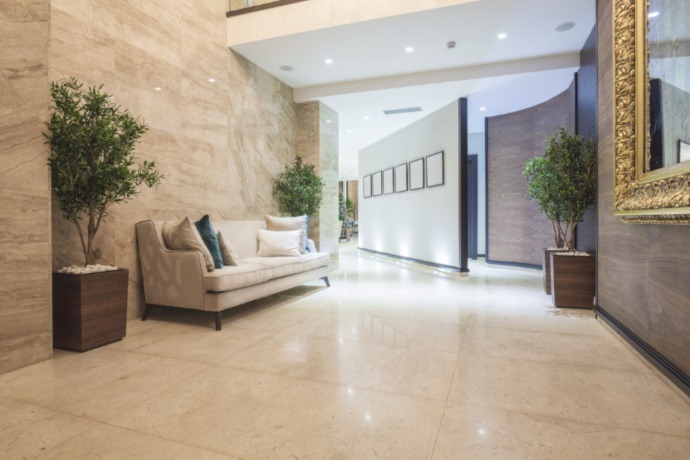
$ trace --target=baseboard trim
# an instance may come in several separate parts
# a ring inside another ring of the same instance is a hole
[[[465,273],[469,273],[469,269],[464,269],[462,270],[458,267],[440,264],[413,258],[405,257],[393,254],[368,249],[360,247],[358,247],[358,250],[374,254],[380,255],[397,259],[413,263],[425,265],[436,268],[441,268],[446,270],[450,270],[456,272]]]
[[[601,306],[596,306],[594,310],[596,315],[601,317],[604,321],[656,368],[688,396],[690,396],[690,377],[653,348],[609,313],[604,310]]]
[[[494,265],[514,267],[525,268],[529,269],[542,270],[543,267],[541,265],[512,262],[502,261],[498,261],[489,259],[485,259],[485,263],[490,265]]]

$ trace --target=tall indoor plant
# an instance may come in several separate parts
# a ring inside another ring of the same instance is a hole
[[[75,225],[79,234],[85,269],[71,267],[62,273],[55,273],[53,277],[53,338],[55,347],[83,351],[121,339],[125,333],[127,306],[128,271],[124,269],[102,271],[102,267],[93,265],[101,255],[95,244],[95,239],[111,205],[129,200],[137,193],[137,187],[144,184],[150,187],[160,182],[163,176],[158,173],[153,162],[134,163],[134,147],[147,128],[145,124],[113,103],[111,96],[102,91],[102,86],[85,89],[74,77],[64,81],[52,82],[50,92],[53,103],[51,117],[47,125],[46,142],[50,147],[49,165],[51,170],[53,196],[64,218]]]
[[[595,203],[596,195],[596,145],[592,140],[568,133],[565,129],[559,128],[557,134],[548,138],[544,150],[544,156],[530,159],[525,166],[524,173],[527,180],[528,196],[537,202],[540,209],[552,223],[557,247],[564,247],[563,252],[551,252],[549,266],[551,293],[554,297],[554,302],[560,306],[591,306],[592,302],[594,281],[594,258],[584,259],[587,254],[576,253],[574,239],[576,226],[582,219],[587,209]],[[564,277],[571,281],[582,278],[582,285],[575,287],[573,283],[567,284],[560,294],[555,292],[554,286],[561,285]],[[580,255],[584,258],[562,259],[564,251],[568,256]],[[569,295],[577,289],[581,291],[581,296]],[[554,279],[557,273],[564,273],[566,276]],[[560,267],[553,267],[557,261]]]
[[[318,175],[315,170],[315,165],[304,163],[300,155],[296,155],[294,161],[290,164],[286,165],[285,169],[275,178],[273,193],[276,198],[281,211],[291,216],[296,216],[305,215],[309,217],[313,216],[318,213],[323,197],[323,192],[324,182]]]

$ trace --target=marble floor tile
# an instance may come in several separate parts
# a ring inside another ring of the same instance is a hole
[[[268,375],[227,368],[217,367],[145,402],[108,422],[121,427],[246,459],[297,458],[378,458],[417,459],[430,457],[443,411],[444,402]]]
[[[285,334],[306,335],[314,337],[329,338],[380,344],[401,347],[406,347],[455,352],[459,350],[466,324],[458,324],[438,322],[428,322],[392,316],[383,316],[373,312],[362,311],[352,312],[345,310],[334,309],[330,311],[325,311],[285,329]]]
[[[135,352],[211,364],[221,362],[242,351],[250,348],[255,344],[272,336],[270,332],[234,327],[226,327],[218,332],[209,327],[198,327],[188,324],[163,323],[141,334],[137,334],[126,337],[121,341],[111,345],[107,348],[112,349],[128,350]]]
[[[406,348],[336,339],[327,339],[287,334],[275,334],[272,338],[258,343],[249,349],[241,351],[224,361],[220,365],[246,370],[323,382],[334,383],[441,400],[445,400],[450,386],[458,353],[452,352]]]
[[[74,459],[78,458],[89,459],[108,459],[117,460],[127,458],[137,459],[196,460],[233,460],[235,457],[198,448],[151,436],[104,424],[100,424],[96,427],[77,436],[38,457],[38,460]]]
[[[204,371],[208,366],[191,362],[110,349],[106,347],[84,353],[56,352],[54,359],[12,372],[0,376],[0,396],[25,402],[98,421],[106,420],[171,386],[178,384],[185,379]]]
[[[554,308],[545,308],[540,311],[498,311],[494,309],[473,309],[468,322],[470,326],[492,327],[521,330],[597,336],[602,337],[611,337],[610,332],[597,321],[592,321],[594,314],[592,310],[570,309]]]
[[[7,399],[0,397],[0,459],[31,459],[95,426],[96,422],[33,405]]]
[[[614,337],[590,336],[537,331],[529,331],[488,327],[468,327],[462,344],[461,353],[564,364],[647,373],[651,372],[638,357],[633,356]]]
[[[627,372],[589,367],[581,367],[521,360],[469,355],[460,353],[448,401],[540,415],[685,437],[690,437],[690,406],[654,374]]]
[[[545,416],[505,411],[455,403],[449,403],[446,407],[434,451],[433,460],[454,460],[459,458],[512,460],[517,459],[543,460],[562,459],[583,459],[592,460],[618,458],[622,459],[663,460],[685,458],[690,450],[690,439],[588,423],[578,422]]]

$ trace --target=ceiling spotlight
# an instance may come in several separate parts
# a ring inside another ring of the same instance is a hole
[[[279,67],[279,68],[284,71],[292,71],[293,69],[293,67],[288,65],[283,65]]]
[[[370,118],[370,116],[366,115],[365,117],[364,115],[364,120],[369,120]]]
[[[325,63],[330,65],[331,64],[335,61],[332,60],[334,59],[329,58],[325,59],[324,63],[325,61]]]
[[[162,88],[159,86],[157,86],[153,89],[155,89],[155,91],[162,91]]]
[[[210,77],[209,79],[208,77],[208,81],[211,83],[214,83],[216,81],[215,78]]]
[[[654,12],[650,12],[648,15],[649,18],[655,18],[659,16],[661,14],[657,11],[652,11]]]
[[[555,30],[559,32],[564,32],[570,30],[574,28],[576,24],[573,22],[564,22],[556,27]]]
[[[449,49],[454,49],[456,45],[456,42],[454,41],[448,41],[446,44],[446,48]]]
[[[409,46],[405,48],[405,52],[410,53],[414,51],[414,48],[411,46]]]
[[[327,118],[326,123],[331,123],[332,122],[329,118],[328,120]]]
[[[504,39],[507,38],[507,34],[505,33],[501,33],[496,36],[500,39]]]
[[[484,111],[486,111],[486,107],[480,107],[479,110],[483,112]]]
[[[352,133],[352,129],[348,129],[347,131],[348,133]]]

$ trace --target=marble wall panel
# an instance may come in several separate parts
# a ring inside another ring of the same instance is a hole
[[[81,2],[53,0],[50,71],[51,80],[74,75],[87,85],[101,85],[115,96],[116,102],[144,120],[150,129],[137,148],[137,158],[155,161],[166,179],[157,188],[144,190],[130,202],[114,206],[97,239],[97,245],[103,252],[102,262],[130,268],[129,318],[141,315],[143,302],[134,228],[135,222],[146,219],[178,220],[186,216],[196,220],[207,213],[214,219],[262,219],[264,215],[278,213],[272,193],[273,179],[296,153],[297,125],[296,105],[292,100],[292,89],[227,48],[226,19],[227,3],[210,0],[187,2],[96,0]],[[82,258],[77,235],[71,225],[53,213],[53,268],[80,262]]]
[[[50,28],[50,0],[4,0],[0,5],[0,111],[0,226],[0,345],[0,374],[8,371],[50,358],[52,354],[50,211],[50,179],[47,165],[48,151],[41,134],[48,116],[49,86],[47,63]]]

